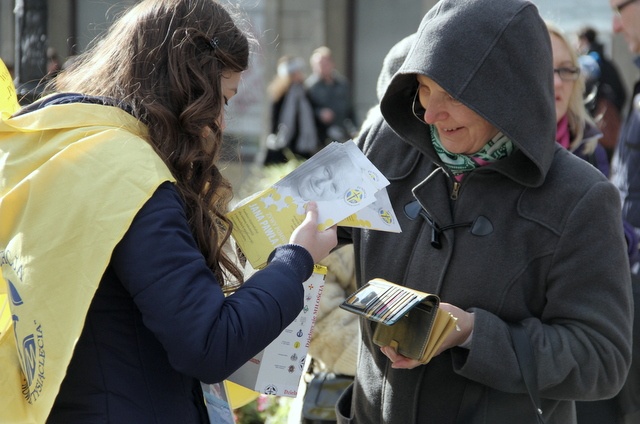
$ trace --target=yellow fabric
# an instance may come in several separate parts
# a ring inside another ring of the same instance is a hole
[[[5,306],[0,318],[0,423],[43,423],[51,409],[83,325],[86,312],[115,246],[127,230],[136,213],[162,182],[174,180],[167,167],[143,138],[146,130],[136,119],[118,108],[91,104],[54,105],[22,116],[0,120],[0,310]],[[7,324],[7,299],[13,321]]]

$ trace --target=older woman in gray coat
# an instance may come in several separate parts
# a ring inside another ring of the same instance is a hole
[[[556,144],[552,58],[548,32],[534,5],[525,0],[440,0],[424,18],[405,61],[388,86],[380,105],[381,117],[369,119],[357,143],[391,182],[388,191],[403,229],[400,234],[354,229],[348,234],[355,248],[357,278],[360,285],[377,277],[441,296],[442,308],[457,316],[460,330],[449,335],[439,355],[425,365],[401,356],[390,347],[379,348],[372,342],[373,322],[361,320],[362,338],[356,381],[338,403],[339,423],[535,423],[537,418],[525,385],[509,329],[514,322],[523,325],[536,371],[533,380],[540,393],[542,417],[547,423],[575,423],[574,401],[601,399],[615,395],[624,382],[630,365],[632,308],[630,273],[622,229],[619,194],[600,172]]]

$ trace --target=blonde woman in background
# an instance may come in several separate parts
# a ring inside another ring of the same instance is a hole
[[[319,146],[316,123],[312,105],[308,97],[304,82],[305,78],[304,69],[304,60],[299,57],[282,56],[278,63],[277,73],[267,88],[271,103],[271,134],[267,137],[266,144],[267,149],[264,164],[283,163],[296,156],[301,158],[307,159],[319,150]]]
[[[550,34],[553,54],[555,103],[557,127],[557,140],[561,145],[598,168],[604,175],[609,176],[609,167],[605,149],[597,143],[602,134],[588,113],[584,105],[584,99],[585,83],[582,77],[577,52],[573,48],[561,29],[551,22],[546,22]]]

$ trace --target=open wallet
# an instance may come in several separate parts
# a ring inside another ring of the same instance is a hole
[[[340,307],[350,312],[355,313],[377,323],[373,338],[374,343],[380,346],[392,346],[399,354],[425,364],[429,362],[448,334],[455,329],[457,319],[447,312],[439,309],[440,298],[436,295],[426,293],[395,284],[380,278],[371,280],[365,285],[345,299]]]

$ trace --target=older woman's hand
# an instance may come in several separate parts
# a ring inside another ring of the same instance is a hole
[[[465,311],[453,305],[446,303],[441,303],[439,308],[444,311],[448,312],[458,319],[456,329],[448,335],[434,356],[438,355],[445,350],[463,344],[468,338],[473,330],[474,324],[474,314]],[[382,353],[390,359],[392,363],[392,368],[397,369],[412,369],[423,364],[416,360],[408,358],[398,353],[390,346],[381,347]]]

